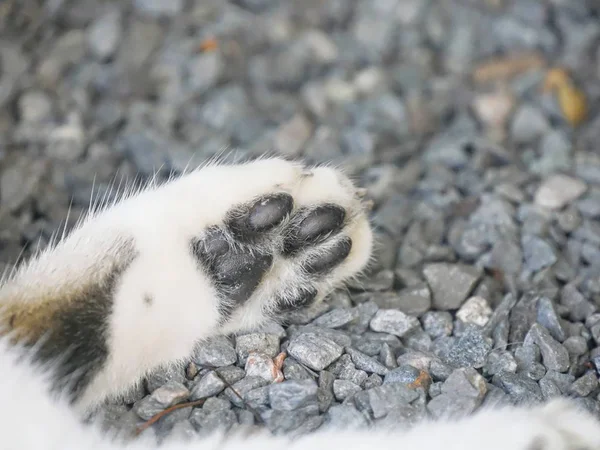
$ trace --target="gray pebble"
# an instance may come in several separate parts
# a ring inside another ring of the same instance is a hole
[[[428,333],[432,339],[436,339],[442,337],[450,336],[453,329],[453,319],[450,313],[446,311],[427,311],[421,319],[423,325],[424,331]]]
[[[202,435],[211,434],[217,431],[228,432],[234,425],[238,423],[236,414],[232,410],[218,411],[214,412],[201,409],[195,409],[190,416],[190,422],[200,429]]]
[[[550,126],[547,120],[544,116],[541,111],[529,105],[522,105],[515,113],[510,128],[510,132],[513,139],[518,143],[522,143],[526,144],[531,142],[536,139],[549,130]]]
[[[568,352],[565,347],[555,340],[545,328],[538,324],[534,324],[531,329],[531,334],[534,341],[540,349],[542,356],[543,363],[548,369],[563,372],[567,371],[570,365],[569,356]]]
[[[333,383],[333,390],[335,398],[339,401],[343,401],[361,390],[360,386],[350,381],[346,380],[335,380]]]
[[[562,373],[552,370],[548,370],[546,374],[543,379],[549,380],[553,381],[563,394],[568,394],[570,387],[575,380],[575,378],[573,375]]]
[[[221,336],[218,336],[205,341],[199,344],[192,357],[192,359],[198,366],[213,367],[218,367],[227,366],[233,364],[237,361],[237,357],[236,352],[229,338]]]
[[[549,400],[556,397],[560,397],[562,395],[561,390],[557,386],[552,380],[545,378],[539,379],[539,385],[543,396],[545,400]]]
[[[280,352],[280,341],[279,336],[270,333],[258,332],[259,333],[254,333],[242,335],[236,337],[235,353],[237,353],[237,357],[241,363],[245,363],[250,352],[259,352],[273,358]]]
[[[510,352],[503,350],[493,350],[488,356],[484,369],[487,374],[492,376],[498,373],[505,372],[510,372],[514,373],[517,369],[517,363],[514,357]]]
[[[317,383],[311,380],[292,380],[270,385],[269,392],[270,403],[272,408],[279,411],[292,411],[300,408],[312,402],[316,402],[318,389]]]
[[[357,370],[349,354],[344,354],[334,363],[330,366],[328,370],[338,378],[351,381],[358,385],[362,385],[367,378],[368,378],[368,374],[363,370]]]
[[[174,381],[183,384],[185,381],[185,376],[182,370],[175,366],[169,366],[156,370],[150,375],[148,377],[146,382],[147,384],[148,391],[152,393],[152,392],[170,381]]]
[[[363,414],[362,414],[353,407],[348,405],[334,405],[326,412],[326,419],[325,428],[328,428],[336,430],[347,429],[353,430],[366,427],[369,423]]]
[[[283,368],[283,372],[285,380],[295,380],[312,379],[313,377],[309,371],[301,364],[292,357],[287,357],[284,361]]]
[[[386,343],[381,344],[381,348],[379,356],[381,363],[389,369],[393,369],[397,367],[396,357],[393,349]]]
[[[370,322],[370,327],[373,331],[389,333],[399,337],[402,337],[419,326],[419,321],[415,317],[409,316],[398,310],[384,309],[386,310],[378,310]]]
[[[387,368],[374,359],[358,351],[351,348],[347,348],[346,351],[351,357],[355,367],[358,369],[366,371],[368,373],[373,373],[381,375],[386,375],[389,371]]]
[[[582,355],[586,353],[588,349],[587,342],[585,338],[581,336],[569,336],[563,343],[564,347],[565,347],[571,356],[577,357]]]
[[[252,390],[264,386],[269,383],[262,378],[258,377],[250,377],[248,376],[231,385],[233,386],[225,388],[224,394],[231,403],[238,407],[243,407],[243,400],[242,400],[247,393]]]
[[[384,383],[382,377],[377,374],[371,374],[363,384],[363,388],[366,390],[376,387],[380,386]]]
[[[105,60],[111,57],[117,49],[121,39],[121,13],[116,9],[109,11],[101,16],[91,24],[87,31],[87,40],[89,49],[96,58],[100,60]]]
[[[323,412],[328,410],[333,400],[334,395],[333,392],[333,384],[335,377],[332,373],[324,370],[319,373],[318,384],[317,398],[320,412]]]
[[[444,363],[457,367],[468,367],[481,368],[485,363],[487,356],[492,349],[492,344],[491,339],[483,335],[481,331],[469,328],[458,338],[453,337],[449,338],[442,338],[436,342],[436,352]]]
[[[225,389],[226,385],[224,381],[213,371],[210,371],[199,380],[192,388],[190,396],[190,400],[198,400],[203,398],[207,398],[218,394]]]
[[[272,382],[275,378],[277,376],[274,363],[272,358],[264,354],[256,352],[257,353],[252,352],[246,359],[245,370],[247,376],[255,376],[263,378],[267,381]]]
[[[543,400],[542,393],[539,384],[522,374],[515,374],[508,372],[503,372],[493,376],[493,383],[504,390],[516,403],[522,403],[539,402]]]
[[[593,371],[588,371],[582,376],[573,382],[569,390],[570,393],[577,395],[581,397],[585,397],[591,394],[598,386],[598,378],[597,374]]]
[[[557,257],[553,248],[547,241],[536,236],[527,234],[522,237],[521,242],[522,243],[525,265],[530,271],[535,272],[553,265],[557,261]]]
[[[216,370],[219,376],[225,381],[230,384],[233,384],[245,377],[245,372],[241,367],[233,366],[228,366],[222,367]]]
[[[358,317],[358,313],[355,309],[341,308],[336,308],[326,313],[314,320],[311,324],[318,327],[334,328],[338,328],[343,327],[347,325],[353,321]]]
[[[538,188],[535,194],[535,203],[546,208],[556,209],[560,209],[577,199],[586,191],[587,187],[585,183],[578,179],[561,174],[553,174],[543,181]]]
[[[480,279],[481,271],[475,267],[442,263],[435,263],[424,266],[423,273],[433,293],[433,305],[436,309],[445,310],[456,309],[460,307]]]
[[[427,373],[412,366],[405,364],[389,372],[384,379],[384,384],[399,383],[410,388],[421,387],[428,388],[431,379]]]
[[[181,383],[174,381],[169,381],[164,385],[156,389],[150,396],[159,404],[166,408],[186,400],[190,394],[190,391]]]
[[[317,335],[313,333],[303,333],[292,339],[288,347],[288,353],[301,363],[314,370],[322,370],[340,357],[343,352],[343,348],[331,340]]]
[[[545,328],[551,335],[555,339],[560,342],[563,342],[566,338],[566,333],[563,327],[560,319],[556,311],[554,303],[548,297],[540,297],[537,304],[537,322]]]
[[[492,314],[492,310],[487,300],[480,296],[473,296],[468,299],[459,309],[456,314],[456,317],[466,324],[472,324],[483,327],[487,324]]]
[[[397,406],[405,405],[417,399],[419,395],[417,391],[406,387],[398,383],[392,383],[373,388],[368,391],[368,395],[369,403],[375,419],[383,417],[392,409]]]

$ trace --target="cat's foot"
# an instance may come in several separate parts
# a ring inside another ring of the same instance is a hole
[[[371,255],[372,238],[361,194],[341,172],[328,168],[308,169],[293,165],[292,175],[289,180],[274,184],[263,192],[254,194],[252,189],[235,199],[219,220],[212,223],[191,240],[192,254],[202,270],[212,282],[218,294],[219,321],[224,332],[234,332],[263,322],[266,317],[277,318],[283,312],[306,306],[323,299],[331,290],[358,273],[367,263]],[[281,160],[254,163],[247,166],[257,177],[268,178],[270,174],[281,170],[276,166],[292,164]]]
[[[9,305],[4,320],[20,335],[36,338],[43,336],[47,339],[42,347],[45,358],[63,357],[59,372],[62,378],[76,374],[74,388],[82,406],[96,403],[99,399],[121,392],[156,366],[186,359],[200,341],[216,334],[231,333],[254,327],[286,310],[297,308],[318,301],[365,267],[371,255],[372,237],[360,191],[340,171],[325,167],[312,168],[280,159],[265,159],[238,165],[210,165],[162,185],[138,192],[92,216],[60,243],[26,266],[0,291],[0,302]]]

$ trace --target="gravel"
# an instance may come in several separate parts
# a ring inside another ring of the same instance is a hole
[[[231,158],[254,157],[269,149],[289,157],[339,165],[360,183],[372,200],[377,249],[370,271],[318,306],[288,313],[285,324],[200,343],[189,364],[155,371],[119,403],[105,406],[99,414],[107,425],[128,434],[141,422],[174,404],[205,398],[205,404],[176,410],[150,427],[156,437],[202,435],[216,428],[231,429],[244,424],[268,428],[272,433],[304,434],[330,427],[400,427],[426,417],[468,414],[491,403],[534,403],[559,395],[575,397],[592,412],[600,407],[600,281],[600,159],[596,152],[600,121],[597,108],[588,108],[587,119],[575,126],[563,115],[557,93],[540,90],[550,65],[565,66],[591,106],[600,99],[598,23],[592,2],[507,1],[501,13],[493,6],[478,7],[465,2],[369,1],[291,2],[251,0],[195,2],[150,0],[90,2],[58,2],[51,8],[31,10],[14,1],[0,45],[0,133],[0,262],[3,268],[47,242],[69,212],[68,230],[94,199],[114,197],[114,178],[165,178],[234,147]],[[529,64],[511,64],[502,58],[531,54]],[[274,359],[283,352],[287,357],[280,368]]]

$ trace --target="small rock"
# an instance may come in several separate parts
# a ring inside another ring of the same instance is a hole
[[[460,308],[456,313],[456,317],[465,323],[472,324],[483,327],[487,324],[492,314],[492,310],[488,302],[485,298],[478,296],[473,296],[468,299]]]
[[[207,91],[216,85],[223,71],[224,64],[221,56],[219,52],[207,52],[192,57],[186,66],[187,72],[187,86],[190,91],[196,94],[201,94]]]
[[[471,414],[482,402],[487,392],[487,386],[484,378],[471,368],[461,368],[454,371],[443,384],[441,388],[441,394],[432,399],[427,406],[428,411],[435,417],[438,418],[446,416],[457,417]]]
[[[390,384],[385,384],[381,386],[373,388],[367,391],[370,406],[373,412],[373,417],[376,419],[383,417],[389,413],[394,407],[408,404],[415,400],[419,397],[419,393],[415,389],[410,389],[399,383],[392,383]]]
[[[192,358],[197,365],[209,367],[220,367],[234,364],[237,360],[236,352],[229,338],[221,336],[218,336],[207,340],[199,344],[196,349]]]
[[[160,405],[166,408],[186,400],[190,394],[190,391],[181,383],[174,381],[169,381],[164,385],[155,390],[150,396]]]
[[[514,373],[517,369],[517,363],[515,359],[512,354],[507,351],[501,350],[493,350],[489,355],[485,366],[485,371],[488,375],[492,376],[498,373],[505,372],[509,372]]]
[[[284,379],[289,380],[295,380],[312,379],[311,373],[301,364],[292,357],[288,357],[284,360],[283,369]]]
[[[351,396],[357,392],[361,391],[361,387],[350,381],[346,380],[335,380],[333,383],[333,390],[335,397],[338,401],[342,401]]]
[[[347,348],[346,351],[351,357],[355,367],[368,373],[373,373],[381,375],[386,375],[389,371],[387,368],[374,359],[356,350],[351,348]]]
[[[225,389],[226,385],[224,381],[213,371],[210,371],[199,380],[193,387],[190,396],[190,400],[199,400],[205,398],[211,397],[218,394]]]
[[[540,349],[542,356],[543,363],[548,369],[555,370],[559,372],[563,372],[567,371],[570,365],[568,352],[565,347],[555,340],[544,327],[536,323],[532,325],[530,332],[533,339]]]
[[[480,120],[488,126],[498,129],[503,128],[515,103],[515,99],[509,94],[505,92],[493,92],[495,93],[484,94],[480,94],[476,96],[473,102],[474,109]]]
[[[539,380],[539,385],[542,393],[545,400],[548,400],[552,398],[558,397],[562,395],[561,391],[553,381],[549,379],[543,378]]]
[[[268,384],[268,382],[262,378],[258,377],[247,376],[240,380],[231,386],[225,389],[224,394],[231,403],[240,408],[244,406],[243,399],[247,393],[253,390],[264,386]],[[241,400],[239,396],[243,397]]]
[[[552,265],[558,260],[553,247],[543,239],[536,236],[527,234],[527,235],[522,236],[521,243],[522,243],[525,265],[531,272],[536,272]]]
[[[528,105],[522,105],[516,112],[513,118],[510,130],[513,140],[518,143],[528,144],[532,142],[551,128],[547,120],[540,110]]]
[[[569,390],[573,394],[577,395],[581,397],[586,397],[595,390],[598,386],[598,378],[597,374],[593,371],[589,371],[582,376],[575,381],[574,381]]]
[[[87,30],[87,39],[88,47],[93,55],[98,59],[103,61],[113,56],[120,42],[122,33],[121,24],[121,15],[118,9],[114,9],[107,12],[94,21]]]
[[[446,311],[430,311],[425,313],[421,319],[425,333],[426,331],[433,340],[441,337],[451,336],[453,329],[453,319],[451,314]]]
[[[370,322],[370,327],[373,331],[389,333],[399,337],[402,337],[419,326],[419,322],[417,318],[409,316],[398,310],[384,309],[379,309]]]
[[[493,383],[500,387],[517,403],[530,403],[543,401],[543,397],[539,384],[522,374],[515,374],[508,372],[503,372],[493,376]]]
[[[336,308],[319,317],[312,322],[311,325],[328,328],[338,328],[343,327],[347,325],[353,321],[358,317],[358,313],[355,309],[343,308]]]
[[[240,362],[245,363],[246,359],[251,352],[258,352],[273,358],[280,352],[280,338],[275,334],[261,332],[257,333],[253,333],[237,336],[236,341],[235,351]]]
[[[315,370],[322,370],[340,357],[343,352],[343,348],[331,340],[320,336],[314,333],[304,333],[297,336],[290,341],[288,348],[288,353],[303,364]]]
[[[296,115],[291,120],[280,127],[275,137],[275,146],[279,152],[285,155],[292,156],[299,156],[310,137],[312,135],[313,129],[312,123],[303,115]]]
[[[337,378],[351,381],[358,385],[362,385],[368,377],[367,373],[365,371],[356,369],[352,361],[351,357],[347,354],[340,357],[336,362],[329,367],[329,369]]]
[[[586,191],[587,187],[584,181],[561,174],[553,174],[542,183],[535,194],[535,202],[540,206],[552,209],[561,209],[578,198]]]
[[[319,410],[323,412],[328,410],[333,400],[334,395],[333,392],[333,385],[335,377],[331,372],[325,371],[321,371],[319,374],[317,398],[319,406]]]
[[[481,270],[471,266],[447,264],[448,263],[435,263],[424,266],[423,273],[430,287],[433,294],[433,305],[436,309],[443,310],[458,309],[478,282],[481,275]]]
[[[491,339],[485,336],[480,330],[467,328],[463,334],[458,338],[453,337],[449,338],[443,338],[437,341],[436,354],[447,364],[456,367],[469,367],[480,368],[484,365],[488,355],[492,349],[492,343]]]
[[[368,426],[367,418],[353,407],[349,405],[334,405],[326,412],[326,428],[330,428],[337,431],[343,429],[347,429],[354,430]]]
[[[41,123],[49,120],[52,115],[52,103],[50,98],[43,91],[37,90],[28,90],[19,97],[18,104],[19,117],[22,122],[37,123]]]
[[[428,373],[424,371],[407,364],[404,364],[399,367],[389,372],[384,379],[384,384],[399,383],[409,388],[415,389],[416,388],[421,387],[427,390],[431,382],[431,378]]]
[[[154,371],[147,379],[147,388],[150,393],[169,382],[174,381],[183,384],[185,381],[185,376],[182,370],[181,370],[175,366],[169,366]]]
[[[563,343],[564,347],[568,350],[569,354],[576,357],[580,356],[586,353],[588,349],[587,341],[584,337],[580,336],[571,336],[566,339]]]
[[[248,358],[246,360],[245,369],[247,376],[254,376],[263,378],[270,383],[280,376],[283,380],[283,375],[277,372],[272,358],[264,354],[255,352],[249,354]]]
[[[562,343],[566,338],[566,334],[560,319],[557,313],[553,302],[548,297],[540,297],[537,303],[537,322],[549,331],[553,338]]]
[[[218,431],[226,432],[232,428],[237,422],[237,417],[232,410],[218,411],[207,411],[203,409],[195,409],[192,413],[189,420],[200,430],[204,432],[211,433]]]
[[[293,380],[270,385],[269,390],[269,395],[271,407],[275,410],[282,411],[292,411],[300,408],[311,402],[317,402],[318,384],[311,380],[301,380],[297,381]]]

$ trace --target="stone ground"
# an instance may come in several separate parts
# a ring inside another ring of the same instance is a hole
[[[600,129],[597,101],[600,96],[600,10],[596,1],[548,0],[168,0],[102,1],[98,0],[6,0],[0,4],[0,260],[7,265],[27,246],[26,255],[60,225],[71,205],[70,225],[87,208],[91,195],[110,198],[121,179],[177,172],[229,148],[234,159],[272,150],[316,162],[332,161],[343,166],[367,189],[375,204],[373,218],[379,243],[377,261],[371,273],[318,308],[291,314],[288,326],[212,342],[184,369],[158,372],[124,404],[107,406],[102,413],[104,423],[130,432],[157,413],[183,401],[206,399],[203,405],[177,409],[145,431],[161,438],[172,433],[188,435],[246,424],[264,425],[275,433],[306,433],[326,426],[400,426],[428,415],[465,414],[487,404],[537,402],[559,395],[572,396],[600,416],[600,157],[596,148]],[[279,353],[286,352],[281,375],[276,369]]]

